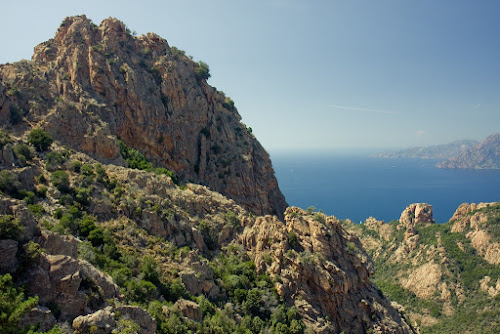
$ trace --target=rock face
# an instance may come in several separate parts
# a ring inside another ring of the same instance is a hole
[[[19,111],[30,124],[42,126],[63,144],[86,153],[103,162],[124,163],[117,144],[117,138],[142,152],[158,166],[166,167],[176,172],[182,180],[203,184],[231,198],[256,214],[275,214],[282,218],[287,204],[278,186],[268,154],[245,126],[232,101],[221,92],[206,84],[205,75],[199,73],[199,65],[185,56],[183,52],[168,45],[167,41],[152,33],[138,37],[131,35],[123,23],[115,19],[106,19],[98,27],[84,16],[66,18],[53,39],[36,46],[32,60],[0,66],[0,121],[5,124],[12,122],[10,109]],[[4,160],[9,163],[8,155]]]
[[[327,217],[319,212],[311,216],[299,208],[291,207],[285,211],[286,226],[271,216],[258,218],[253,226],[245,229],[242,236],[242,241],[256,264],[258,272],[267,272],[273,277],[279,277],[279,282],[276,287],[280,297],[294,305],[302,316],[304,323],[316,333],[362,333],[370,329],[383,333],[408,333],[412,331],[386,299],[380,297],[375,286],[370,282],[369,277],[373,272],[373,264],[362,248],[358,238],[346,232],[339,221],[334,217]],[[270,258],[267,263],[265,257]]]
[[[448,223],[433,224],[431,207],[426,204],[411,204],[403,213],[400,220],[388,223],[378,222],[371,218],[359,225],[344,223],[345,228],[359,237],[364,247],[375,263],[375,273],[371,278],[388,298],[402,305],[410,322],[418,324],[422,331],[439,332],[475,332],[483,319],[488,332],[492,332],[499,325],[500,312],[489,313],[492,309],[497,310],[496,303],[500,289],[500,273],[497,268],[500,263],[500,242],[499,238],[500,203],[461,204]]]
[[[470,240],[472,245],[479,255],[483,257],[488,263],[496,265],[500,264],[500,241],[494,236],[498,233],[494,229],[494,225],[489,221],[492,219],[490,214],[488,214],[486,210],[493,207],[498,206],[498,203],[481,203],[477,204],[473,203],[463,203],[458,208],[450,220],[453,224],[450,231],[457,233],[465,233],[465,236]]]
[[[500,133],[496,133],[488,137],[482,142],[470,148],[464,152],[437,165],[439,168],[468,168],[491,169],[500,169]]]
[[[417,224],[428,224],[435,223],[433,216],[433,210],[431,205],[424,203],[415,203],[410,205],[403,211],[399,220],[400,223],[407,227],[414,226]]]

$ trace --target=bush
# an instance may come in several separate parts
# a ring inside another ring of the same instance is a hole
[[[36,128],[29,133],[28,138],[28,142],[35,147],[35,148],[38,152],[42,152],[47,150],[50,146],[52,144],[53,140],[49,133],[40,128]]]
[[[73,160],[75,161],[72,161],[71,166],[72,170],[77,173],[79,173],[81,169],[82,165],[83,164],[79,161],[77,160]]]
[[[230,98],[229,97],[225,97],[225,101],[222,103],[223,107],[224,107],[230,111],[233,111],[235,108],[234,101]]]
[[[5,192],[11,195],[12,196],[17,196],[20,188],[21,188],[21,184],[16,174],[11,171],[7,170],[3,170],[1,171],[0,172],[0,191]]]
[[[51,181],[55,188],[56,187],[59,191],[63,192],[68,193],[71,191],[69,179],[67,172],[60,170],[56,171],[54,171],[51,175]]]
[[[195,74],[198,79],[203,79],[207,80],[211,76],[208,64],[202,61],[200,61],[199,60],[198,65],[195,69]]]
[[[22,231],[23,231],[23,227],[21,226],[19,221],[12,216],[10,215],[0,215],[0,236],[4,239],[17,239]]]
[[[145,303],[146,302],[156,298],[157,294],[156,286],[152,283],[148,281],[144,280],[132,279],[132,280],[125,282],[124,285],[125,288],[123,292],[126,299],[131,302]]]
[[[46,164],[48,169],[53,170],[60,166],[65,162],[66,162],[69,156],[69,151],[65,150],[61,152],[51,152],[47,153],[46,160]]]
[[[23,291],[15,287],[12,281],[12,275],[8,274],[0,276],[0,326],[2,334],[14,334],[26,332],[19,327],[21,318],[25,313],[38,304],[38,297],[31,297],[25,300]]]
[[[13,148],[13,150],[16,156],[23,166],[24,165],[25,165],[27,161],[31,160],[32,156],[32,154],[30,149],[28,145],[22,144],[15,144]]]
[[[297,233],[294,231],[290,231],[288,235],[288,241],[290,248],[296,250],[296,251],[300,251],[301,247],[299,241]]]
[[[13,125],[17,124],[21,121],[23,116],[21,111],[17,105],[11,105],[10,108],[10,123]]]
[[[4,146],[9,143],[11,143],[11,140],[9,135],[3,131],[0,130],[0,150]]]
[[[45,212],[44,208],[41,205],[37,204],[29,204],[28,207],[31,213],[36,217],[41,217]]]

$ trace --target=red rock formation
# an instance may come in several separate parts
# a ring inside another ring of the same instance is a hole
[[[8,125],[11,105],[22,113],[31,126],[41,125],[63,144],[84,152],[104,162],[125,164],[119,153],[116,138],[123,140],[128,146],[139,150],[158,166],[166,167],[176,172],[182,180],[203,184],[231,198],[256,214],[275,214],[282,218],[287,205],[275,178],[269,155],[241,121],[241,117],[231,103],[227,103],[225,95],[209,85],[195,70],[199,65],[184,55],[182,51],[169,46],[166,40],[152,33],[138,37],[133,36],[122,22],[115,19],[106,19],[98,27],[84,16],[65,18],[53,39],[36,46],[32,60],[1,66],[0,73],[0,119]]]

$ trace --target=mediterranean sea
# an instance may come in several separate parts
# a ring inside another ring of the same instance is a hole
[[[305,209],[311,206],[342,219],[348,218],[357,223],[371,216],[384,221],[398,220],[402,211],[410,204],[423,202],[433,205],[435,220],[439,223],[447,222],[460,204],[465,202],[472,203],[500,201],[500,170],[450,169],[441,169],[434,166],[438,160],[428,159],[383,159],[371,157],[367,154],[323,153],[309,153],[271,152],[271,157],[280,188],[289,205]]]

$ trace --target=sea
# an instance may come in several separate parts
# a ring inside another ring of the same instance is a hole
[[[500,170],[456,169],[443,169],[434,167],[439,160],[431,159],[392,159],[376,158],[365,152],[356,153],[334,152],[293,152],[276,151],[271,153],[271,157],[280,188],[289,205],[304,208],[313,207],[329,215],[333,215],[341,219],[350,219],[356,223],[362,222],[371,216],[384,221],[398,220],[403,210],[412,203],[427,203],[433,205],[434,219],[439,223],[447,222],[461,203],[472,203],[500,201]]]

